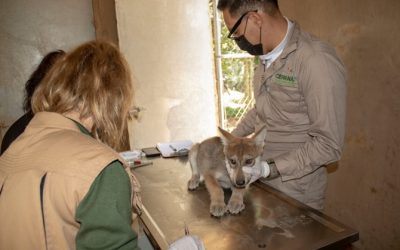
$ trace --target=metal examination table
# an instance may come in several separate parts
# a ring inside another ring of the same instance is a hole
[[[196,191],[187,191],[187,182],[191,176],[190,166],[186,158],[170,158],[166,159],[160,158],[152,158],[153,164],[132,170],[142,184],[142,199],[144,206],[144,211],[141,217],[146,233],[157,248],[166,249],[168,245],[176,239],[184,235],[185,224],[188,226],[190,233],[199,236],[203,241],[207,250],[239,250],[266,249],[270,250],[285,249],[291,250],[298,249],[342,249],[358,239],[358,232],[327,216],[295,200],[265,184],[257,182],[251,185],[244,199],[245,209],[238,215],[226,215],[221,218],[212,217],[209,212],[210,199],[204,184]],[[226,201],[230,194],[226,192]]]

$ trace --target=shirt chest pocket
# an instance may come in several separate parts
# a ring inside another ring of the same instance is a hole
[[[281,124],[295,124],[304,120],[308,120],[304,117],[307,115],[306,109],[307,110],[303,96],[297,85],[295,86],[285,86],[277,84],[273,82],[266,82],[262,87],[261,93],[256,97],[256,105],[258,116],[264,121],[268,121]]]
[[[282,112],[296,113],[302,111],[302,104],[304,104],[303,97],[296,81],[291,81],[287,80],[283,81],[280,81],[274,78],[268,83],[268,89],[271,105]]]

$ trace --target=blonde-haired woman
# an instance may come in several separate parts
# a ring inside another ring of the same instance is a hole
[[[35,114],[25,131],[0,158],[0,232],[0,249],[119,249],[137,249],[137,235],[132,229],[132,206],[139,212],[140,203],[137,194],[137,183],[128,169],[124,167],[118,153],[114,150],[120,143],[127,115],[132,102],[133,91],[127,63],[117,48],[109,43],[92,41],[84,44],[69,53],[54,65],[35,92],[32,98],[32,108]]]

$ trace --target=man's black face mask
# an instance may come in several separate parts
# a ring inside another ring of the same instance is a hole
[[[254,56],[263,55],[263,50],[262,43],[259,43],[254,45],[249,42],[245,37],[246,36],[242,35],[234,39],[236,43],[240,49],[245,51]]]

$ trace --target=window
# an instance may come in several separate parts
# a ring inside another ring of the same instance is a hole
[[[217,0],[210,0],[210,5],[211,21],[213,30],[216,77],[218,93],[218,101],[220,116],[220,124],[224,129],[232,130],[237,124],[243,116],[254,104],[254,100],[252,82],[256,58],[253,56],[240,50],[234,41],[227,39],[228,31],[217,8]]]

